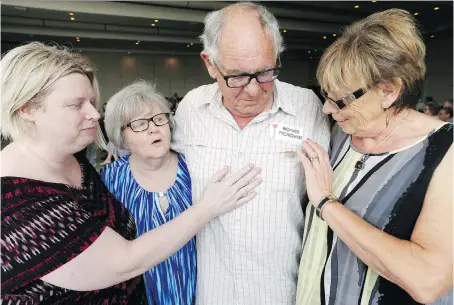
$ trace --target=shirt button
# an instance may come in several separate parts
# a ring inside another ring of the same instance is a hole
[[[239,156],[243,156],[243,153],[241,152],[239,152]]]
[[[239,223],[240,221],[239,217],[238,219],[237,217],[235,220],[236,223]]]

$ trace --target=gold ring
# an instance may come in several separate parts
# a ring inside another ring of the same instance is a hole
[[[311,157],[308,159],[312,162],[317,159],[318,159],[318,156],[314,156],[316,157]]]

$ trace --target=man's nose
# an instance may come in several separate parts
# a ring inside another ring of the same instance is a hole
[[[262,90],[260,86],[260,82],[259,84],[256,79],[251,79],[250,83],[244,87],[244,90],[251,96],[257,96],[260,92]]]

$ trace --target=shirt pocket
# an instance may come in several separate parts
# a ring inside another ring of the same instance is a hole
[[[214,150],[212,148],[208,138],[204,137],[190,138],[185,140],[185,150],[187,166],[190,171],[193,190],[193,194],[197,194],[202,190],[206,183],[224,164],[220,164],[222,160],[213,157]]]
[[[204,137],[192,137],[194,138],[189,138],[185,140],[185,144],[186,158],[187,162],[192,163],[198,164],[202,163],[205,158],[206,161],[206,157],[208,145],[208,139]]]
[[[302,165],[297,154],[297,150],[301,147],[299,145],[287,143],[280,141],[273,141],[268,145],[256,146],[253,158],[256,162],[256,164],[262,168],[263,183],[273,192],[294,192],[299,189],[298,184],[301,183]]]

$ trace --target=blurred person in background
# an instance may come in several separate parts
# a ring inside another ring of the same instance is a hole
[[[453,109],[453,99],[448,99],[443,102],[443,107],[445,108],[449,108]]]
[[[437,104],[434,102],[430,103],[429,103],[424,106],[424,110],[423,113],[429,116],[433,117],[437,117],[439,111],[441,107]]]
[[[440,109],[438,113],[438,118],[443,121],[446,122],[451,122],[452,124],[453,114],[453,109],[451,108],[446,107],[441,109]]]

